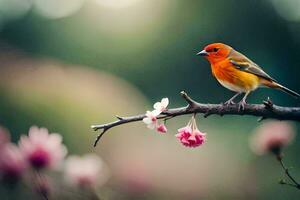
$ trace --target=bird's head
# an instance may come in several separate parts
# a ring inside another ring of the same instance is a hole
[[[203,50],[196,54],[202,56],[203,56],[211,63],[213,63],[224,59],[228,57],[229,54],[232,49],[231,47],[225,44],[221,43],[214,43],[207,45]]]

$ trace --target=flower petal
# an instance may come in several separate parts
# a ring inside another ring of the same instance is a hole
[[[148,124],[147,127],[147,128],[152,129],[153,129],[157,126],[156,125],[155,123],[150,123],[152,124]]]
[[[143,117],[143,122],[146,124],[151,124],[152,122],[151,118],[147,117],[145,117],[144,119]]]
[[[156,102],[153,106],[154,109],[157,110],[161,110],[162,109],[162,105],[161,102]]]
[[[161,111],[159,110],[154,110],[151,112],[153,117],[158,117],[156,116],[160,115]]]
[[[165,109],[166,109],[169,103],[169,99],[167,98],[163,98],[161,102],[162,107]]]
[[[152,112],[150,111],[146,111],[146,115],[145,113],[146,117],[151,117],[152,116]]]

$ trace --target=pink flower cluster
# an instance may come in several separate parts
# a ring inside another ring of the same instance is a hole
[[[167,110],[167,107],[169,103],[169,99],[168,98],[164,98],[160,101],[162,102],[156,102],[153,106],[154,110],[152,111],[147,111],[145,115],[146,116],[143,120],[143,121],[147,126],[150,129],[156,129],[157,132],[162,133],[166,133],[167,131],[167,129],[165,125],[159,123],[157,117],[163,112]]]
[[[2,180],[18,181],[23,177],[29,167],[37,170],[48,169],[52,169],[57,168],[64,159],[67,153],[66,147],[62,143],[62,137],[58,134],[50,134],[46,128],[39,128],[35,126],[30,128],[28,136],[22,135],[18,146],[12,143],[7,139],[1,141],[0,167],[1,177]],[[3,131],[0,131],[0,138],[9,138],[8,133],[4,133]]]
[[[277,154],[280,154],[281,148],[287,145],[293,140],[294,136],[295,135],[293,126],[289,123],[288,122],[272,121],[268,121],[270,122],[266,122],[256,129],[255,133],[251,136],[250,141],[250,146],[254,153],[261,155],[270,152]]]
[[[179,129],[178,132],[179,133],[175,135],[180,141],[184,146],[191,147],[197,147],[203,144],[206,140],[206,134],[199,131],[197,127],[195,118],[193,115],[187,126]]]
[[[67,153],[67,149],[63,144],[61,135],[54,133],[49,134],[48,130],[45,128],[39,128],[34,126],[29,129],[28,136],[24,135],[20,138],[18,146],[9,141],[9,134],[0,128],[0,180],[5,181],[16,182],[31,177],[30,182],[35,182],[33,190],[44,196],[48,195],[51,189],[51,185],[45,173],[51,170],[58,170],[65,166],[64,171],[64,175],[69,181],[70,185],[75,186],[94,188],[106,182],[108,176],[104,176],[103,170],[104,162],[96,155],[86,155],[81,158],[76,156],[71,156],[65,160]],[[27,177],[23,175],[33,173],[33,175]],[[35,180],[31,178],[35,176]]]
[[[178,130],[178,134],[175,135],[185,147],[197,147],[203,144],[206,140],[206,134],[199,131],[196,123],[195,116],[193,115],[187,126],[182,128]],[[166,124],[159,123],[158,118],[159,115],[163,112],[167,110],[167,107],[169,103],[169,99],[168,98],[164,98],[160,101],[162,102],[157,102],[153,105],[154,109],[153,111],[147,111],[145,115],[147,117],[143,118],[143,122],[146,124],[149,129],[156,129],[157,132],[162,133],[166,133],[168,128],[164,125]]]

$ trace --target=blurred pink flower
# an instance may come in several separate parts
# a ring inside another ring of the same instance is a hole
[[[149,129],[153,129],[157,127],[157,117],[160,113],[159,111],[155,110],[151,111],[147,111],[145,115],[147,116],[144,119],[143,117],[143,122],[146,124]]]
[[[169,99],[168,98],[164,98],[160,101],[162,102],[156,102],[153,106],[155,110],[159,111],[159,114],[167,109],[167,107],[169,103]]]
[[[38,169],[45,168],[50,168],[52,169],[57,168],[66,155],[67,151],[66,147],[62,143],[62,137],[58,134],[55,133],[49,134],[47,128],[39,128],[34,126],[30,128],[28,136],[21,136],[19,143],[20,148],[25,157],[28,161],[33,167]]]
[[[163,124],[161,124],[157,126],[156,130],[160,133],[166,133],[167,131],[167,129],[165,125]]]
[[[8,143],[1,149],[0,160],[0,173],[3,179],[8,180],[16,180],[20,179],[23,175],[28,166],[26,161],[18,147],[14,144],[10,143]]]
[[[140,161],[140,159],[133,159],[129,161],[125,163],[122,163],[124,162],[119,163],[118,169],[114,173],[120,188],[124,190],[127,193],[134,196],[134,195],[138,195],[145,194],[145,193],[153,191],[153,181],[152,179],[154,174],[149,171],[145,163]]]
[[[290,123],[286,122],[274,121],[269,121],[271,122],[266,122],[256,129],[255,133],[251,136],[250,141],[250,146],[254,153],[260,155],[264,154],[268,152],[272,152],[277,154],[280,153],[280,149],[285,146],[287,145],[293,140],[294,136],[294,129],[292,125]]]
[[[193,116],[191,120],[189,122],[187,126],[182,128],[178,130],[178,134],[175,135],[180,141],[184,146],[191,147],[197,147],[203,144],[206,140],[206,134],[199,131],[196,124],[195,117]]]
[[[104,169],[104,164],[101,158],[98,156],[94,154],[88,154],[81,157],[77,156],[71,156],[66,159],[64,173],[65,171],[65,178],[68,183],[73,186],[75,186],[83,188],[97,188],[95,187],[100,186],[103,184],[107,181],[108,177],[107,173],[104,172],[103,167]]]

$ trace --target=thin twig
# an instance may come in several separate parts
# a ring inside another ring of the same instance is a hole
[[[183,98],[187,101],[188,105],[187,109],[192,109],[196,107],[197,107],[198,103],[199,102],[194,101],[191,97],[189,97],[185,91],[181,91],[180,94]]]
[[[276,157],[284,171],[286,175],[292,182],[293,183],[280,183],[282,184],[290,186],[295,187],[300,190],[300,185],[292,175],[290,174],[289,169],[290,168],[286,167],[283,161],[283,156],[281,155],[277,155]]]
[[[280,184],[288,186],[297,188],[298,189],[299,189],[298,186],[294,185],[296,184],[288,183],[280,183]]]
[[[228,106],[221,104],[204,104],[196,102],[192,98],[188,96],[186,92],[182,91],[180,94],[188,104],[187,106],[177,108],[169,109],[161,114],[157,119],[162,119],[195,113],[204,113],[206,117],[213,114],[221,116],[226,115],[247,115],[256,116],[265,119],[270,118],[282,120],[289,120],[300,121],[300,107],[283,107],[275,105],[269,99],[262,104],[246,104],[244,110],[239,110],[238,105],[228,105]],[[133,116],[127,117],[121,117],[117,116],[118,120],[110,123],[98,125],[92,125],[91,128],[95,130],[103,130],[97,137],[95,141],[94,146],[96,146],[101,137],[110,129],[116,126],[124,124],[133,122],[140,121],[145,117],[145,113],[140,115]]]

